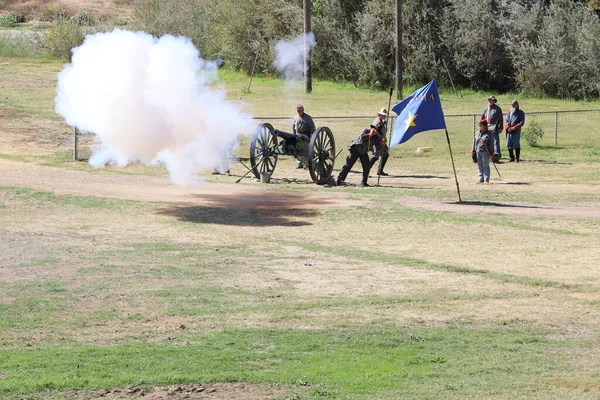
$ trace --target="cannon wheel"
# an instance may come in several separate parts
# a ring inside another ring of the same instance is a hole
[[[311,139],[308,150],[308,167],[311,177],[316,184],[325,184],[331,176],[334,165],[336,152],[335,151],[335,143],[333,135],[330,129],[326,127],[319,127],[312,136]]]
[[[251,140],[250,149],[250,160],[252,171],[255,177],[259,180],[261,172],[268,172],[272,173],[275,169],[278,156],[274,151],[278,145],[277,141],[277,137],[273,134],[274,130],[273,126],[267,123],[259,124]]]

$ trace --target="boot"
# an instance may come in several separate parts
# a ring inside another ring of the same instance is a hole
[[[520,161],[520,150],[522,149],[518,148],[516,150],[515,148],[516,156],[516,162],[519,163]]]
[[[508,149],[510,158],[509,162],[514,162],[515,160],[515,158],[514,153],[512,148],[510,148]]]

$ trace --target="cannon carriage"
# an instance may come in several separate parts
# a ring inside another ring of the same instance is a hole
[[[318,127],[310,137],[305,135],[290,133],[274,129],[272,125],[267,123],[261,123],[256,129],[250,144],[250,161],[253,174],[258,178],[264,173],[273,174],[279,155],[292,156],[306,165],[313,181],[318,184],[325,184],[329,179],[333,170],[336,155],[334,138],[330,129],[326,127]]]

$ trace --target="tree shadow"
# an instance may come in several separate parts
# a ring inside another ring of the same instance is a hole
[[[157,210],[158,215],[173,217],[181,221],[187,222],[224,225],[265,227],[270,226],[283,226],[294,227],[312,225],[309,221],[296,220],[300,218],[314,218],[322,213],[315,209],[319,205],[328,203],[327,199],[318,199],[312,198],[308,199],[306,195],[296,194],[263,193],[259,194],[226,195],[204,194],[194,195],[207,204],[202,205],[177,204]]]
[[[482,201],[456,201],[452,202],[447,202],[447,204],[452,204],[470,206],[484,206],[491,207],[512,208],[540,208],[539,206],[527,205],[506,204],[502,203]]]

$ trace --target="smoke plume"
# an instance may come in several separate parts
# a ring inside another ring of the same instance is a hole
[[[273,46],[273,51],[275,58],[273,65],[286,81],[297,81],[302,79],[306,71],[306,67],[304,62],[305,42],[305,36],[309,49],[312,49],[316,44],[313,32],[311,32],[290,41],[276,41]]]
[[[197,181],[197,170],[216,166],[239,134],[251,133],[253,129],[251,119],[243,114],[235,105],[226,101],[224,91],[206,86],[216,78],[216,65],[202,60],[199,52],[188,38],[168,35],[158,38],[142,32],[115,30],[109,33],[100,33],[87,36],[83,44],[73,50],[72,62],[59,73],[55,109],[70,125],[95,134],[102,147],[90,158],[90,164],[99,168],[107,163],[123,166],[138,160],[148,164],[159,162],[165,163],[173,183],[188,184]]]

